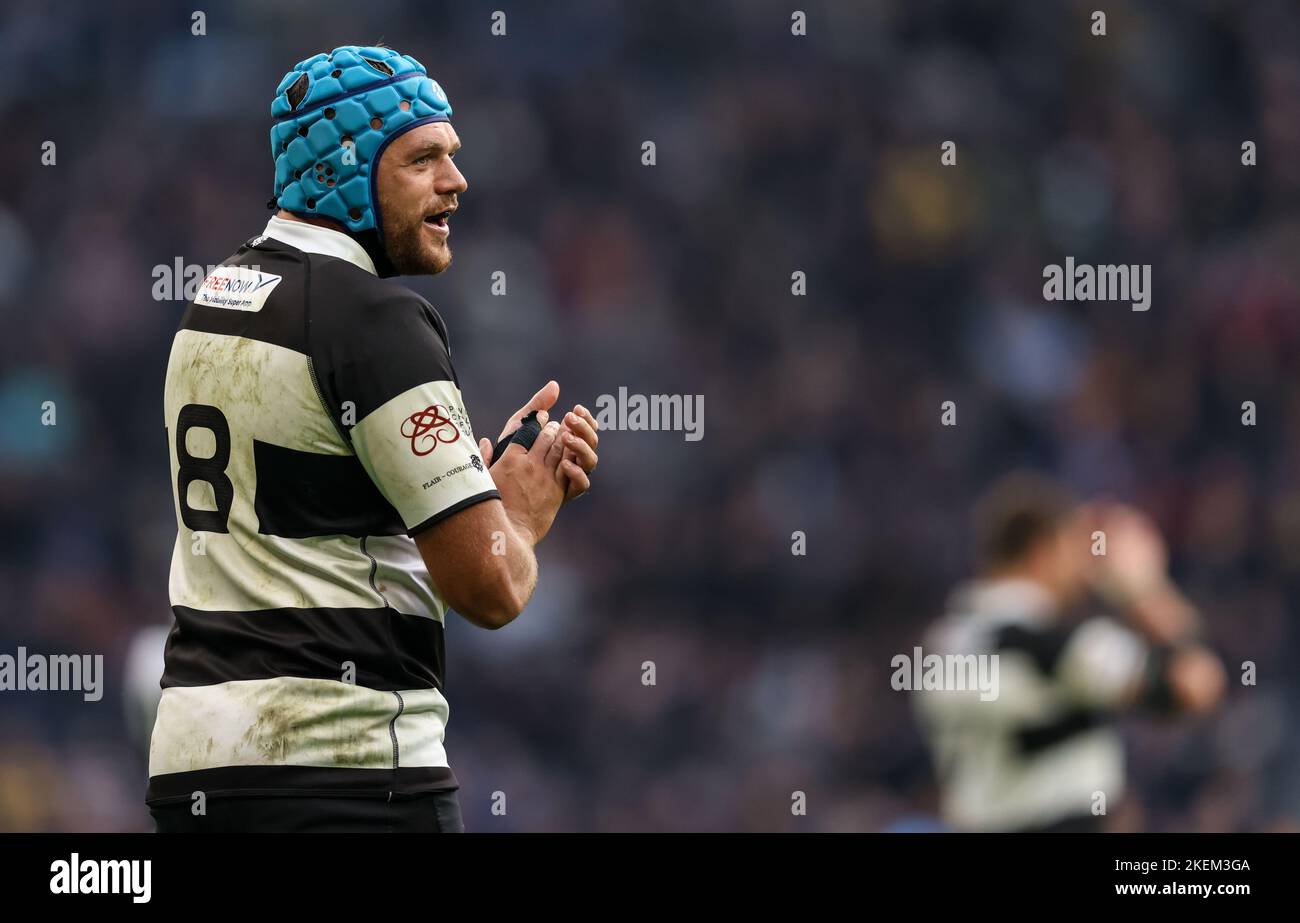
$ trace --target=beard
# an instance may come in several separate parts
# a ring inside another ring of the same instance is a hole
[[[403,275],[432,275],[442,272],[450,265],[452,257],[450,246],[446,241],[432,245],[424,230],[423,211],[405,216],[392,202],[381,200],[380,208],[383,219],[383,243],[387,257],[396,271]]]

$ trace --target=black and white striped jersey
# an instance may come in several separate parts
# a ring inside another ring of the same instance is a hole
[[[944,657],[996,656],[997,695],[990,697],[973,690],[937,689],[920,691],[916,700],[920,722],[934,755],[944,819],[959,830],[998,831],[1034,829],[1096,816],[1097,808],[1116,805],[1126,791],[1123,746],[1115,720],[1133,705],[1161,706],[1167,690],[1162,677],[1166,654],[1114,620],[1102,616],[1063,622],[1052,599],[1040,585],[1024,579],[987,579],[960,586],[951,597],[948,613],[927,635],[924,651]]]
[[[445,602],[430,578],[412,536],[456,511],[499,495],[480,455],[450,358],[445,323],[427,301],[397,283],[379,278],[363,247],[341,232],[273,217],[265,230],[204,279],[175,336],[165,380],[165,417],[178,531],[169,580],[175,622],[167,642],[161,698],[149,750],[150,803],[224,792],[416,792],[456,787],[443,745],[449,705],[443,695]]]

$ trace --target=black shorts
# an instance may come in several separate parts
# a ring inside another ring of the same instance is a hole
[[[189,801],[149,807],[159,833],[348,833],[413,833],[464,832],[456,790],[428,793],[371,797],[261,796],[225,796],[208,800],[205,814],[196,816]]]

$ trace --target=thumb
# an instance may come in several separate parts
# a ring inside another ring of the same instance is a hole
[[[521,410],[520,417],[525,416],[533,410],[549,410],[558,399],[560,391],[559,383],[554,380],[550,380],[537,392]]]
[[[522,423],[523,418],[533,411],[544,412],[549,410],[558,399],[560,388],[556,380],[550,380],[522,407],[511,416],[501,434],[502,439]],[[543,417],[539,419],[543,424],[547,421]]]
[[[479,448],[485,465],[490,465],[493,455],[493,445],[491,441],[485,437],[479,439]]]

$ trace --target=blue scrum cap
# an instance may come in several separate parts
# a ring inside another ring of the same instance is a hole
[[[341,222],[351,232],[382,231],[376,191],[378,161],[385,147],[403,132],[427,123],[449,120],[452,112],[446,93],[417,60],[388,48],[343,46],[301,61],[280,82],[271,109],[275,122],[270,135],[275,166],[274,205],[302,216],[324,216]]]

